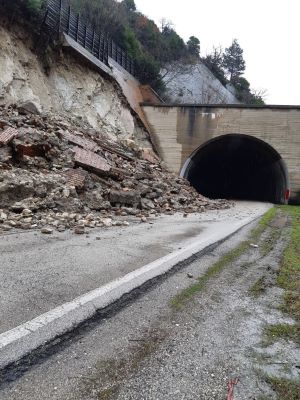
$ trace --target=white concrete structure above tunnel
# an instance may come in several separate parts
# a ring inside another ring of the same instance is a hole
[[[300,203],[300,106],[255,106],[233,105],[157,105],[143,104],[143,110],[150,126],[153,140],[160,155],[170,169],[176,173],[184,175],[198,191],[210,197],[244,198],[269,201],[280,203],[284,201],[286,191],[290,189],[292,201]]]

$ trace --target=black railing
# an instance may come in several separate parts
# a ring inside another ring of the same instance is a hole
[[[73,12],[68,1],[64,0],[48,0],[44,22],[49,30],[56,35],[63,33],[67,34],[79,44],[87,50],[94,56],[102,62],[108,65],[108,57],[110,57],[131,74],[134,75],[134,63],[133,61],[124,50],[117,45],[107,33],[99,32],[94,27],[87,23],[85,19],[78,14]]]

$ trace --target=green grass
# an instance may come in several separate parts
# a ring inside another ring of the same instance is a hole
[[[277,208],[273,207],[267,211],[260,220],[256,228],[254,228],[250,234],[249,239],[253,241],[257,241],[265,230],[269,227],[271,223],[275,218],[277,213]]]
[[[250,289],[249,291],[252,296],[257,297],[263,293],[265,292],[265,286],[264,281],[265,283],[265,278],[264,276],[260,278],[259,278]]]
[[[284,212],[288,214],[291,220],[291,228],[289,241],[283,253],[281,264],[277,279],[277,284],[285,290],[283,298],[283,303],[281,307],[282,311],[288,314],[295,319],[296,324],[278,324],[267,326],[264,331],[264,336],[268,344],[280,339],[285,339],[294,341],[296,343],[300,344],[300,206],[280,206],[279,208]]]
[[[265,328],[264,333],[267,343],[269,344],[279,339],[284,339],[293,341],[299,344],[300,344],[300,323],[297,323],[293,325],[289,324],[278,324],[270,325]]]
[[[222,270],[225,266],[235,261],[236,260],[249,249],[250,243],[259,239],[262,234],[267,228],[275,217],[277,212],[276,208],[271,208],[261,219],[258,224],[257,227],[252,230],[249,236],[249,239],[240,243],[237,247],[226,254],[219,260],[215,263],[199,278],[197,282],[188,287],[184,289],[171,300],[171,307],[176,310],[180,309],[186,304],[198,293],[203,290],[206,285],[208,281],[217,276]]]
[[[273,377],[266,377],[265,379],[266,381],[277,394],[278,395],[278,399],[283,400],[299,400],[300,398],[300,382],[295,380],[286,379]]]
[[[177,310],[182,308],[186,303],[205,287],[206,283],[212,278],[219,274],[220,271],[228,264],[232,262],[244,253],[249,247],[249,241],[244,241],[236,248],[228,253],[224,256],[207,270],[204,275],[200,277],[196,283],[184,289],[171,300],[171,307]]]
[[[278,285],[284,289],[285,289],[284,302],[282,309],[294,318],[298,322],[300,322],[300,206],[281,206],[280,208],[289,214],[291,221],[291,231],[289,243],[284,251],[280,271],[277,280]]]

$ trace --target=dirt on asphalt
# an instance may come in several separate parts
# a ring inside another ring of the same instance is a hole
[[[160,283],[110,318],[106,319],[30,370],[17,380],[3,386],[0,395],[1,399],[68,399],[72,400],[141,399],[181,399],[224,400],[232,389],[234,400],[250,400],[276,399],[295,400],[299,398],[300,358],[299,344],[292,340],[270,340],[265,333],[267,327],[276,324],[294,325],[294,320],[280,310],[283,299],[284,290],[277,286],[277,277],[281,264],[282,255],[290,237],[290,219],[285,212],[279,209],[272,209],[258,226],[253,223],[236,234],[216,248]],[[287,382],[292,391],[279,395],[274,390],[274,378],[279,382]]]

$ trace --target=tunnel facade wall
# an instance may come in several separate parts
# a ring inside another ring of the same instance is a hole
[[[185,162],[197,148],[212,139],[223,135],[236,133],[253,136],[266,142],[277,151],[285,162],[288,170],[291,190],[291,197],[300,204],[300,107],[274,106],[268,106],[256,108],[241,106],[190,106],[186,105],[170,106],[163,105],[157,106],[144,105],[143,109],[151,129],[153,139],[160,155],[170,169],[179,174]]]

